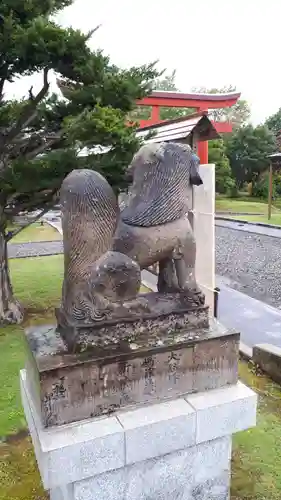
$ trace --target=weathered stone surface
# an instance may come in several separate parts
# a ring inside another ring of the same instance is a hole
[[[188,199],[191,193],[191,185],[202,185],[202,180],[199,173],[199,159],[192,151],[189,145],[174,142],[166,143],[157,143],[144,144],[135,155],[127,171],[132,180],[129,197],[122,212],[114,238],[113,250],[125,254],[138,262],[141,270],[159,262],[158,291],[168,291],[172,289],[187,289],[203,303],[205,299],[196,283],[195,270],[196,244],[194,236],[187,213]]]
[[[169,334],[155,336],[146,331],[137,337],[128,338],[114,344],[110,341],[93,345],[89,340],[89,346],[77,353],[70,353],[54,328],[46,327],[29,329],[26,333],[30,353],[27,371],[29,387],[46,427],[57,425],[114,412],[118,409],[156,401],[175,398],[180,395],[217,388],[236,383],[239,342],[239,333],[227,330],[214,320],[208,328],[198,328],[177,332],[172,330]]]
[[[35,408],[33,398],[30,394],[26,379],[26,371],[22,370],[20,376],[21,394],[25,415],[27,420],[42,481],[45,489],[57,489],[58,487],[70,485],[85,478],[120,468],[125,467],[125,438],[124,431],[117,418],[112,416],[104,418],[86,420],[80,423],[74,423],[51,429],[44,429],[39,415]],[[56,491],[58,498],[62,491]],[[62,500],[70,500],[66,497]]]
[[[120,216],[117,199],[106,179],[97,172],[86,169],[75,169],[64,179],[60,191],[64,255],[64,276],[61,305],[56,314],[59,326],[64,328],[68,336],[67,326],[75,328],[86,324],[94,326],[101,321],[110,321],[122,316],[121,312],[129,313],[132,306],[131,301],[137,300],[141,282],[141,270],[159,261],[158,291],[165,292],[186,290],[200,305],[204,305],[205,298],[197,284],[195,274],[196,247],[194,235],[187,214],[187,201],[191,185],[201,185],[202,180],[199,174],[199,159],[187,144],[168,143],[163,142],[159,144],[143,144],[134,157],[128,169],[133,178],[132,193],[126,206]]]
[[[281,348],[270,344],[258,344],[253,347],[253,359],[254,363],[258,364],[262,370],[266,373],[275,381],[280,384],[281,382]]]
[[[128,341],[132,342],[141,339],[145,333],[145,342],[148,341],[147,347],[152,343],[153,346],[160,337],[161,341],[165,335],[174,331],[178,332],[182,331],[185,332],[191,328],[206,328],[209,324],[208,306],[199,305],[189,293],[182,291],[183,292],[165,293],[157,293],[153,292],[139,295],[134,301],[127,302],[126,305],[119,305],[117,309],[110,315],[110,319],[90,324],[85,324],[81,323],[79,327],[74,327],[58,328],[69,349],[73,349],[76,352],[88,351],[93,348],[96,349],[107,344],[118,345],[120,341]]]

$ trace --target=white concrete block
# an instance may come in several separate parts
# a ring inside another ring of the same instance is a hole
[[[71,484],[60,487],[53,489],[50,490],[50,500],[74,500],[74,485],[72,482]]]
[[[118,470],[96,476],[87,480],[79,482],[74,485],[74,500],[123,500],[125,494],[126,474],[126,470],[127,469],[123,468]]]
[[[233,434],[233,433],[247,429],[256,425],[257,394],[239,381],[236,385],[188,396],[186,400],[196,411],[196,443],[200,443]]]
[[[206,481],[194,485],[191,491],[191,496],[184,500],[230,500],[229,492],[230,486],[230,471],[224,470],[219,473],[217,471],[214,476]]]
[[[39,418],[34,408],[26,387],[26,379],[25,370],[21,370],[22,399],[38,462],[43,484],[46,489],[54,488],[104,472],[125,466],[125,445],[123,428],[116,417],[108,417],[69,424],[55,428],[43,429]]]
[[[121,413],[118,418],[125,432],[126,452],[126,464],[131,464],[136,462],[163,455],[191,446],[195,444],[196,422],[196,414],[194,409],[183,399],[177,399],[178,400],[153,405],[127,412]]]
[[[232,438],[230,435],[225,437],[202,443],[196,446],[196,452],[194,456],[193,469],[193,477],[194,483],[199,484],[213,477],[216,477],[217,471],[225,471],[230,472],[230,467],[232,444]]]
[[[199,172],[201,177],[203,181],[202,185],[193,187],[193,208],[196,212],[207,213],[214,213],[215,209],[215,164],[208,164],[204,165],[202,164],[199,168]]]
[[[213,300],[214,302],[213,292],[215,285],[215,221],[214,217],[215,211],[215,166],[211,164],[207,165],[200,165],[199,171],[204,185],[193,187],[193,228],[197,246],[195,271],[197,281],[203,291],[206,295],[206,304],[210,306],[210,315],[213,316]]]
[[[194,225],[195,227],[194,232],[196,240],[196,274],[198,282],[207,287],[214,289],[215,283],[215,252],[214,248],[215,244],[215,238],[213,216],[206,214],[196,213],[194,217]]]
[[[48,456],[42,452],[39,438],[38,433],[34,419],[34,414],[31,410],[30,402],[27,396],[26,389],[26,371],[21,369],[20,374],[20,381],[21,399],[30,434],[32,439],[35,455],[43,486],[47,489],[49,488],[48,483]]]
[[[74,488],[74,500],[168,500],[176,498],[178,500],[227,500],[229,489],[230,465],[230,438],[223,438],[210,443],[195,446],[160,457],[136,463],[121,470],[111,472],[77,483]]]

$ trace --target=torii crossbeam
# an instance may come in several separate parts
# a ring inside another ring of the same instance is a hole
[[[214,109],[230,107],[236,104],[241,94],[237,92],[234,92],[222,94],[184,93],[171,91],[153,91],[151,95],[137,101],[137,105],[151,107],[152,109],[150,118],[146,120],[139,120],[140,127],[143,127],[163,122],[160,118],[160,107],[192,108],[199,112]],[[198,142],[198,153],[202,164],[208,163],[208,142]],[[213,122],[214,125],[218,133],[226,133],[232,131],[231,123],[227,122]]]

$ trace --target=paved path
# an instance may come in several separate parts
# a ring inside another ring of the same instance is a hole
[[[270,237],[281,238],[281,229],[276,228],[272,227],[268,227],[262,226],[258,224],[248,224],[242,221],[241,222],[222,220],[216,219],[215,225],[218,227],[222,227],[227,228],[234,230],[243,231],[248,233],[252,233]]]
[[[9,258],[20,258],[29,257],[46,256],[58,254],[62,253],[63,250],[61,241],[53,241],[51,242],[46,241],[42,242],[22,243],[8,243],[8,254]]]
[[[241,341],[249,347],[253,347],[256,343],[270,343],[275,345],[281,347],[281,312],[278,310],[264,303],[250,297],[242,293],[232,289],[225,284],[225,279],[217,276],[216,279],[216,285],[220,287],[220,292],[218,304],[218,320],[222,322],[226,327],[237,329],[241,335]],[[156,276],[146,271],[142,271],[143,285],[154,287],[156,286]]]
[[[63,253],[63,248],[62,241],[45,241],[43,242],[17,243],[12,243],[12,242],[8,244],[8,254],[9,258],[23,258],[28,257],[47,256],[52,255],[59,254]],[[61,224],[60,220],[51,220],[49,218],[44,220],[57,230],[61,235],[62,233]]]
[[[241,334],[241,341],[245,344],[250,347],[258,343],[269,343],[281,347],[281,311],[227,286],[224,278],[216,277],[216,284],[220,289],[218,304],[218,319],[227,327],[237,329]]]

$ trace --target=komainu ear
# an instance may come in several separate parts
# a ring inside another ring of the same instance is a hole
[[[202,178],[201,177],[199,173],[199,169],[200,161],[199,157],[195,154],[193,153],[191,158],[190,169],[190,184],[192,185],[196,185],[198,186],[203,184]]]
[[[159,161],[164,162],[165,155],[166,151],[166,143],[164,142],[162,142],[154,145],[158,147],[156,147],[154,153],[155,156]]]

